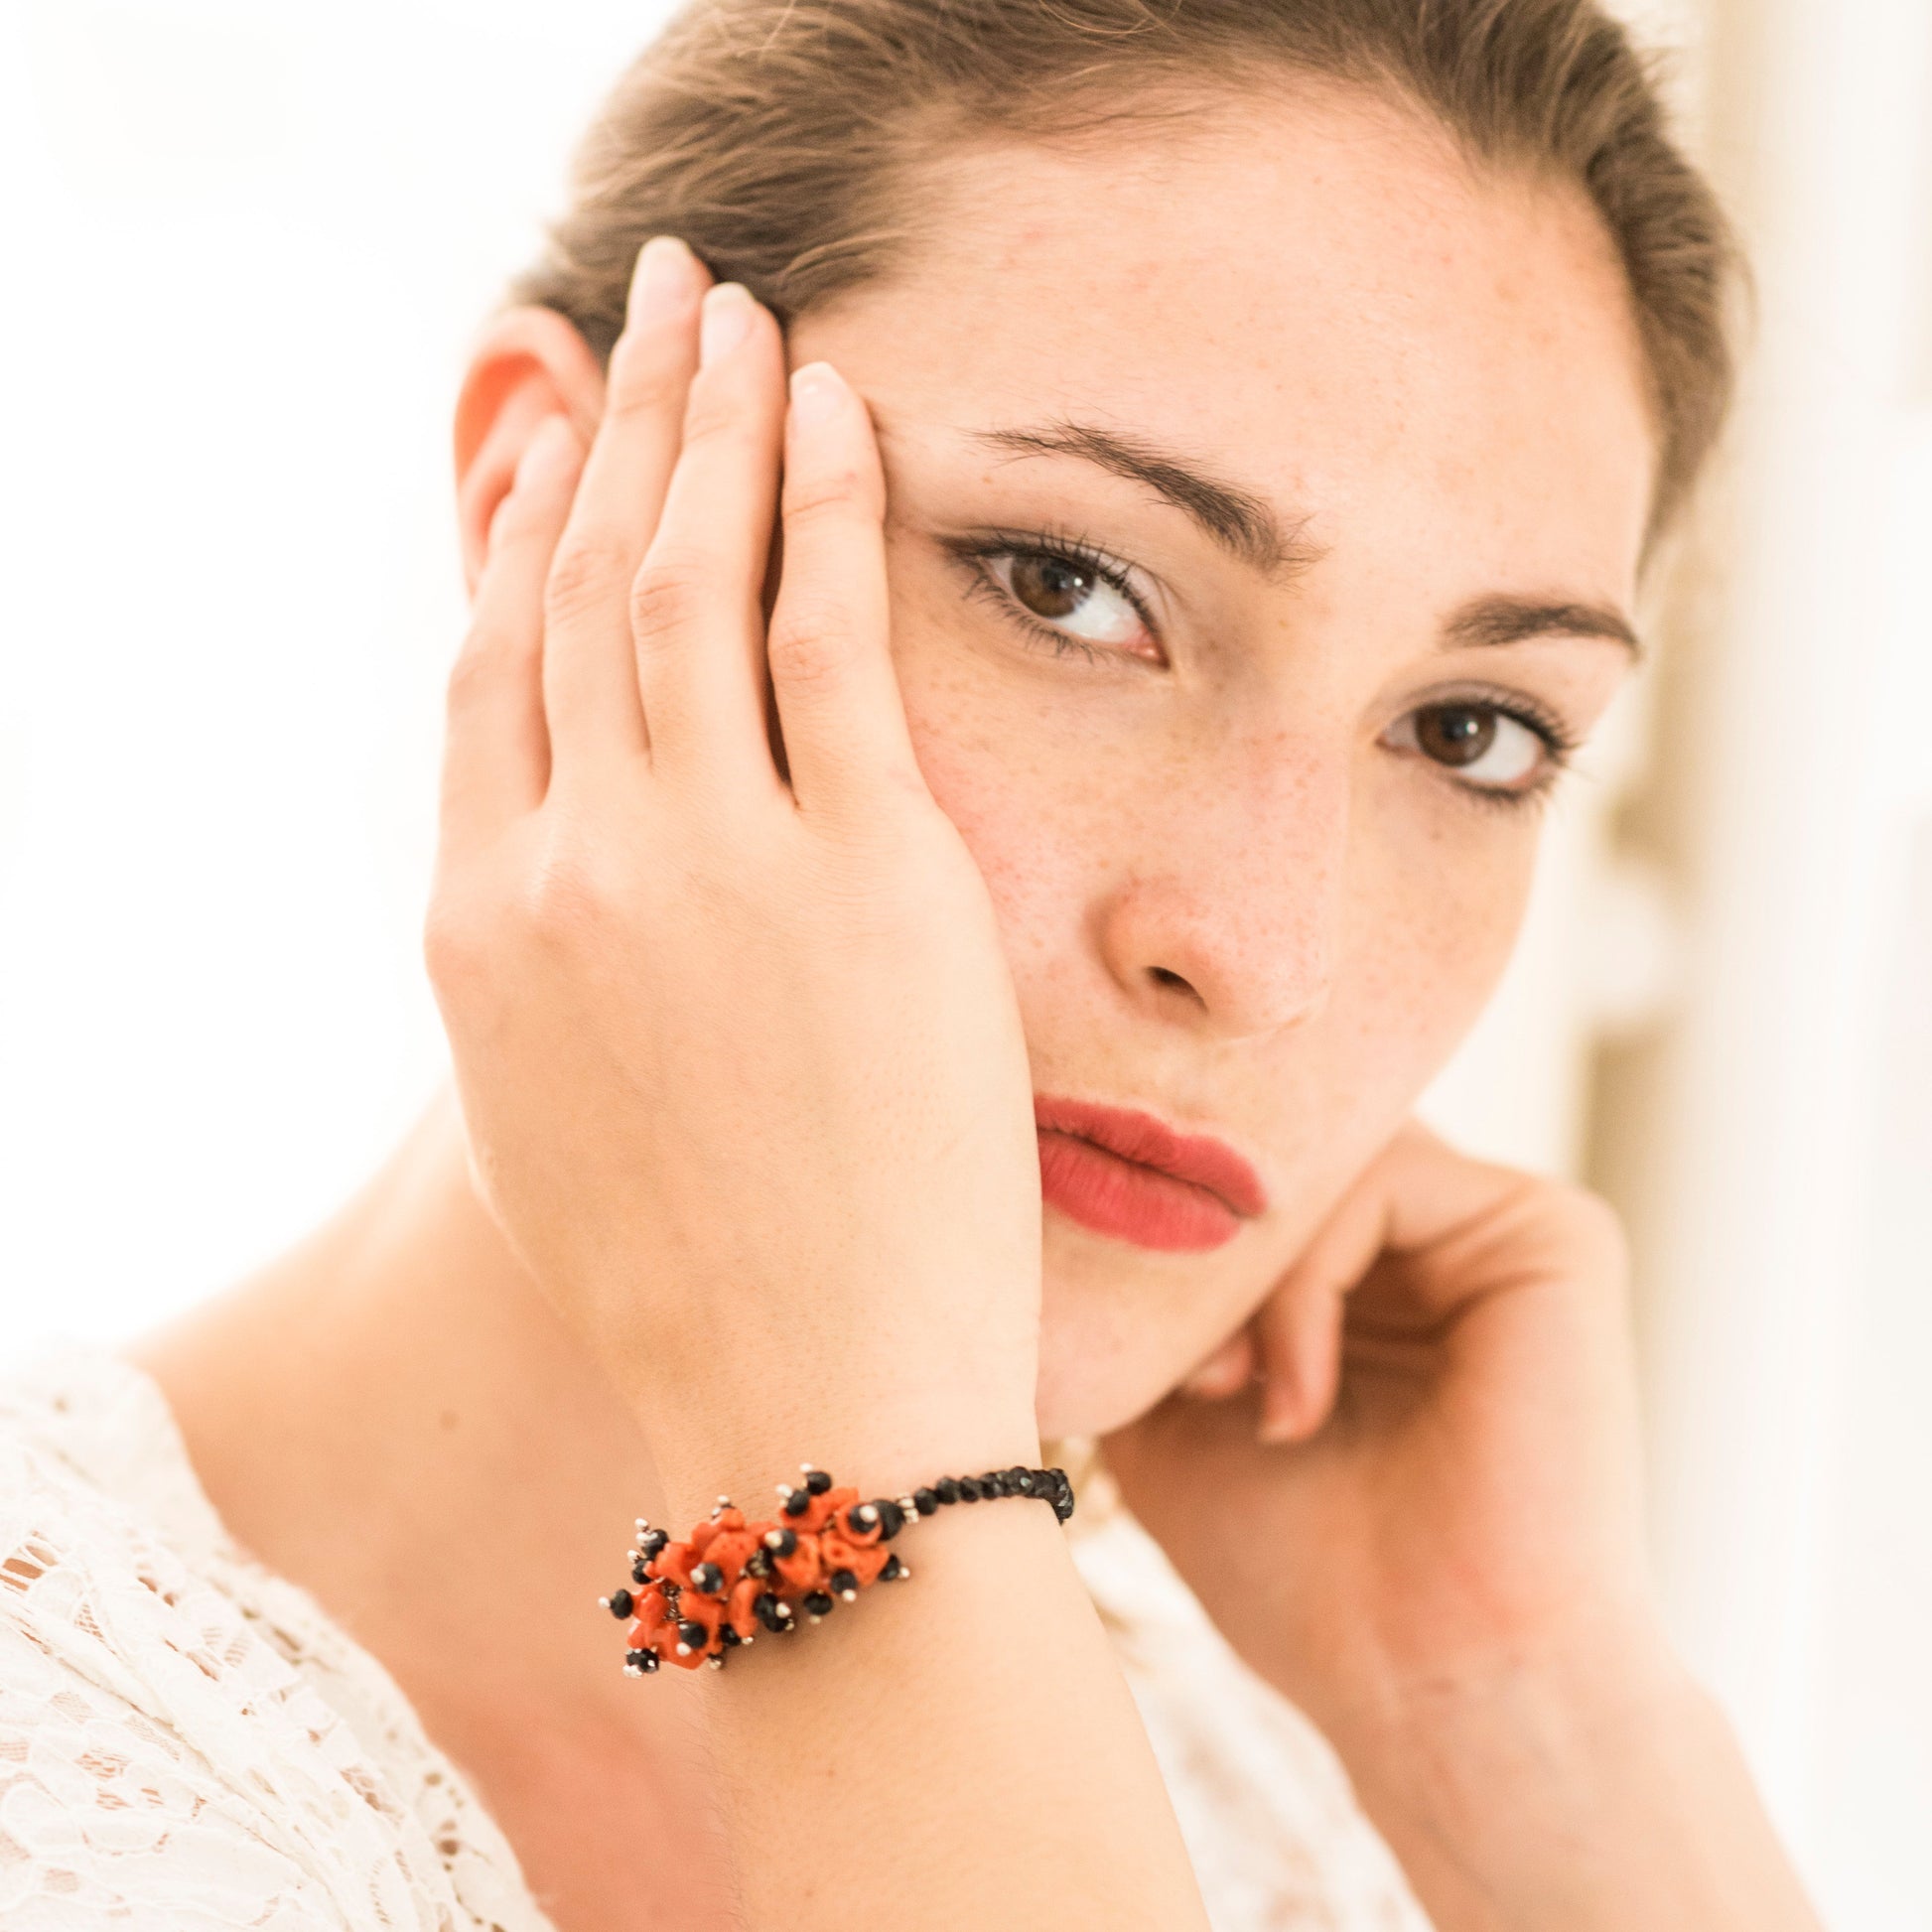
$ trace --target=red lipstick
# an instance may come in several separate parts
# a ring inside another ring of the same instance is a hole
[[[1198,1252],[1220,1247],[1239,1232],[1242,1221],[1266,1211],[1267,1194],[1253,1167],[1224,1143],[1209,1137],[1182,1135],[1149,1114],[1063,1098],[1035,1096],[1043,1200],[1091,1230],[1158,1251]]]

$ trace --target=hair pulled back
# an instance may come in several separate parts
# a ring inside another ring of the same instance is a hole
[[[1673,140],[1654,78],[1623,28],[1594,0],[692,0],[621,80],[580,148],[570,206],[552,228],[546,257],[515,286],[515,298],[556,308],[605,355],[621,329],[630,268],[643,241],[659,231],[682,235],[721,279],[739,280],[787,320],[879,276],[926,238],[934,197],[922,190],[949,150],[998,138],[1060,143],[1160,120],[1217,90],[1253,97],[1296,73],[1368,87],[1431,114],[1476,161],[1580,185],[1596,207],[1622,261],[1649,367],[1661,438],[1657,521],[1665,520],[1695,477],[1720,429],[1733,381],[1726,321],[1737,254],[1717,196]]]

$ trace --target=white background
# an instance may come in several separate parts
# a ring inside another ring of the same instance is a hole
[[[442,678],[463,622],[450,502],[448,419],[468,341],[559,199],[567,151],[603,89],[663,14],[657,1],[358,0],[318,10],[246,0],[0,0],[0,1356],[51,1330],[115,1337],[235,1279],[327,1212],[373,1167],[440,1076],[441,1044],[418,963]],[[1918,1848],[1932,1811],[1932,432],[1925,320],[1932,13],[1921,0],[1686,0],[1647,8],[1692,48],[1680,87],[1750,229],[1762,272],[1760,346],[1731,467],[1662,615],[1673,660],[1560,816],[1530,936],[1504,996],[1433,1104],[1479,1147],[1597,1178],[1628,1211],[1641,1263],[1659,1562],[1683,1642],[1728,1703],[1841,1932],[1932,1932],[1932,1868]]]

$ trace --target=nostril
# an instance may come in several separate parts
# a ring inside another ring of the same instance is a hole
[[[1198,1000],[1200,996],[1190,982],[1182,976],[1168,969],[1156,966],[1148,969],[1150,977],[1159,985],[1185,993]]]

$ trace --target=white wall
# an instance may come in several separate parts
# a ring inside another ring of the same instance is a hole
[[[0,9],[0,181],[5,181],[5,449],[0,481],[0,1342],[49,1324],[95,1335],[140,1327],[245,1270],[330,1208],[375,1161],[436,1080],[441,1040],[417,962],[417,926],[429,860],[441,674],[461,635],[446,428],[467,341],[559,196],[567,150],[598,96],[664,12],[657,0],[537,7],[477,0],[365,0],[308,9],[240,0],[16,0]]]

